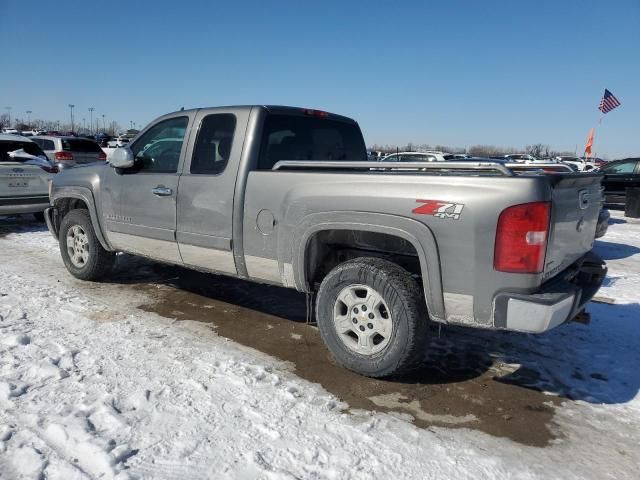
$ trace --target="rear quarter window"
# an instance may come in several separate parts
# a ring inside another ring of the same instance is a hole
[[[47,151],[51,151],[55,150],[55,145],[53,141],[52,140],[44,139],[33,139],[33,141],[37,143],[42,149]]]
[[[290,115],[274,115],[267,116],[264,127],[258,164],[258,170],[270,170],[276,162],[283,160],[352,161],[367,161],[366,149],[360,130],[356,124],[352,123],[329,119]]]

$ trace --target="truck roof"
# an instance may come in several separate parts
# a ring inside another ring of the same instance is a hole
[[[173,115],[182,112],[193,112],[201,110],[227,110],[231,109],[238,110],[249,110],[253,108],[261,108],[273,114],[277,114],[317,116],[350,123],[357,123],[354,119],[341,115],[321,110],[304,107],[300,107],[276,105],[257,105],[230,105],[224,106],[202,107],[180,110],[166,114],[169,115]]]

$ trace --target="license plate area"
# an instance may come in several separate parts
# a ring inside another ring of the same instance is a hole
[[[8,185],[8,187],[13,188],[26,188],[30,185],[28,180],[9,180]]]

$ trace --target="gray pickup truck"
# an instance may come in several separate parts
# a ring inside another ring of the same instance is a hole
[[[389,164],[367,162],[365,143],[357,123],[346,117],[312,109],[266,106],[239,106],[178,111],[156,119],[127,146],[115,150],[108,164],[74,167],[56,176],[50,186],[50,207],[45,214],[50,231],[58,240],[66,268],[78,279],[95,280],[107,275],[120,251],[199,270],[292,288],[307,293],[322,337],[337,362],[363,375],[378,377],[399,373],[420,362],[428,345],[429,322],[540,333],[574,318],[598,290],[606,272],[605,264],[591,252],[602,199],[600,175],[571,173],[545,174],[541,171],[515,171],[498,162],[482,161]]]

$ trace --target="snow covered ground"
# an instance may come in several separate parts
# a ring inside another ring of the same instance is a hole
[[[527,396],[546,392],[554,437],[546,446],[536,447],[479,431],[469,421],[468,428],[416,427],[407,414],[348,409],[348,405],[318,385],[296,375],[290,364],[219,336],[208,324],[176,320],[137,308],[151,301],[149,291],[122,283],[82,283],[69,276],[61,263],[55,240],[39,225],[18,217],[0,217],[0,479],[130,479],[145,478],[176,479],[233,478],[248,479],[483,478],[544,479],[637,479],[640,460],[640,223],[614,212],[609,232],[595,248],[609,262],[609,276],[599,295],[614,304],[590,304],[591,325],[569,324],[541,336],[465,331],[466,338],[502,368],[505,382],[519,369],[528,371],[532,384],[518,388]]]

